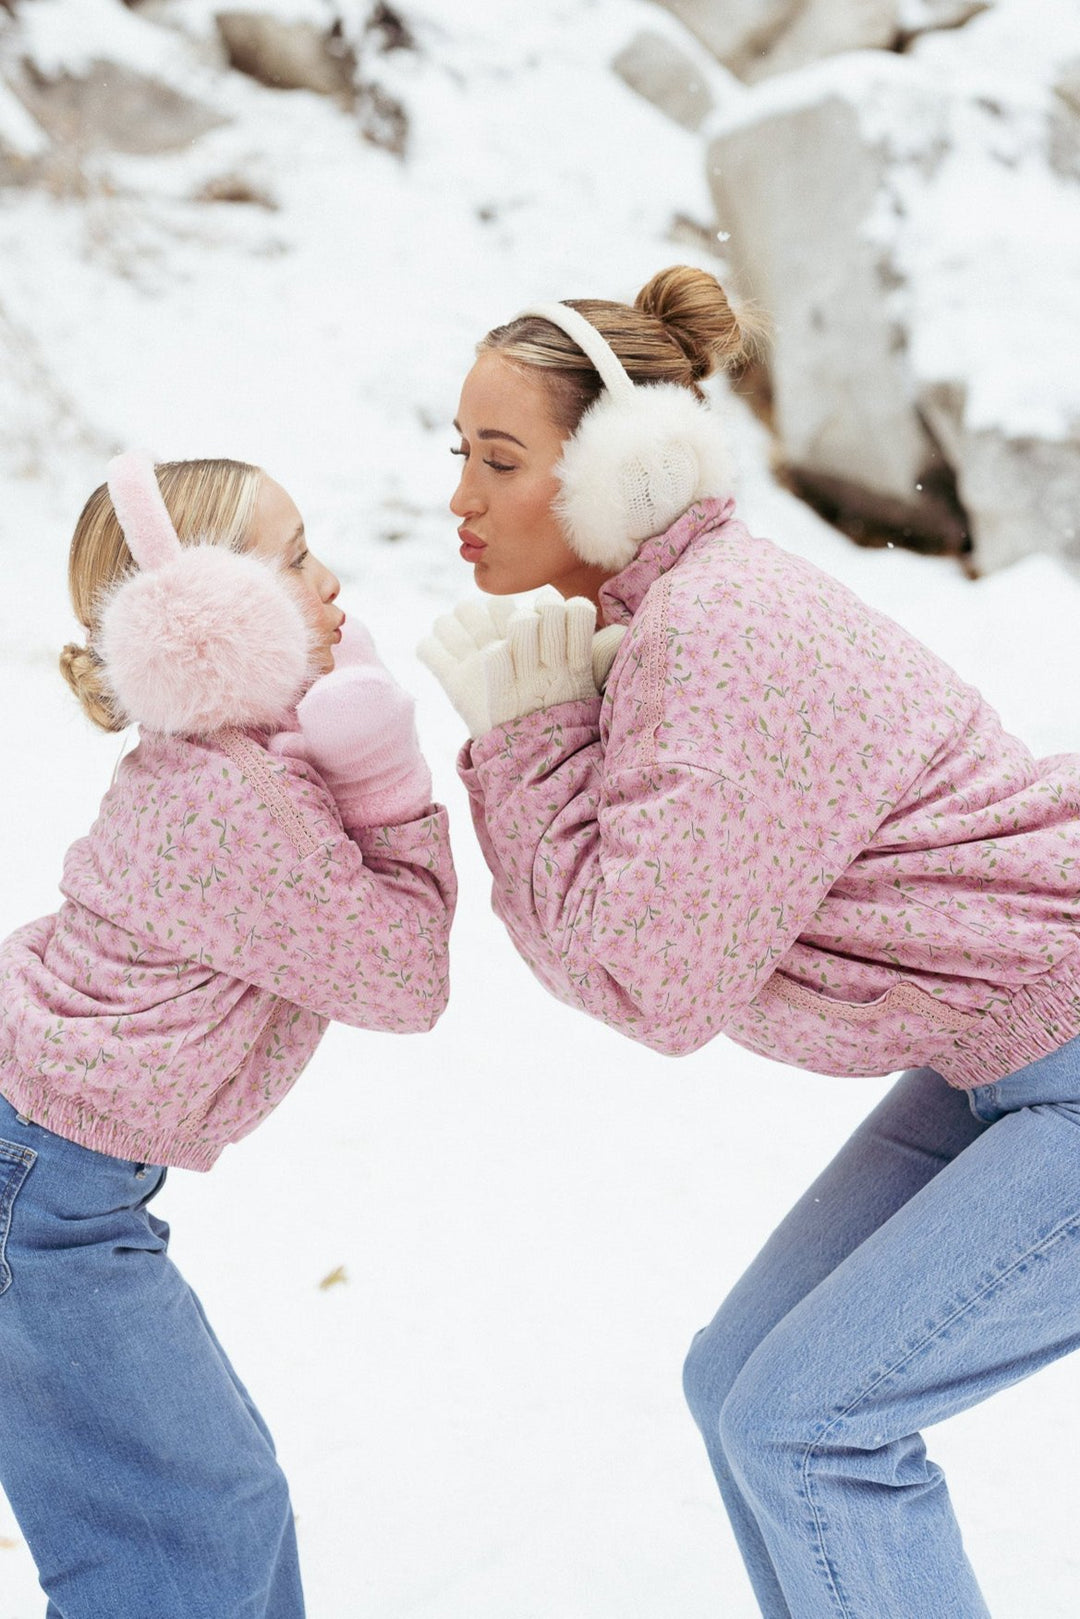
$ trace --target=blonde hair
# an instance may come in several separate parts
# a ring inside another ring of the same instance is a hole
[[[566,299],[567,306],[580,312],[606,339],[634,383],[672,382],[687,387],[698,399],[704,398],[699,382],[717,370],[736,371],[758,353],[764,334],[764,322],[753,312],[745,309],[737,316],[721,284],[706,271],[680,264],[656,273],[638,293],[633,306],[604,300]],[[495,350],[509,360],[542,370],[550,393],[555,421],[567,432],[574,432],[585,410],[600,394],[603,384],[591,362],[565,333],[541,317],[525,316],[490,331],[477,347],[477,354]]]
[[[68,573],[69,592],[76,617],[87,631],[87,645],[66,644],[59,657],[60,671],[94,725],[110,733],[124,729],[126,721],[113,710],[100,659],[94,650],[102,602],[134,565],[105,484],[90,495],[78,519],[71,544]],[[183,546],[201,541],[243,552],[262,477],[259,467],[225,458],[157,463],[155,470],[164,503]]]

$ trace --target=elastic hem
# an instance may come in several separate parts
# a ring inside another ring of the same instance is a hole
[[[1080,987],[1073,983],[1046,986],[1042,983],[1016,993],[1002,1006],[982,1015],[970,1032],[960,1036],[955,1043],[929,1062],[955,1089],[970,1090],[993,1083],[1044,1056],[1048,1056],[1080,1033]]]
[[[120,1122],[94,1115],[84,1105],[49,1098],[44,1105],[40,1094],[16,1077],[5,1076],[0,1085],[0,1091],[15,1110],[25,1115],[31,1122],[84,1148],[126,1161],[187,1169],[200,1172],[209,1171],[223,1150],[226,1142],[185,1142],[172,1133],[153,1134],[132,1129]]]

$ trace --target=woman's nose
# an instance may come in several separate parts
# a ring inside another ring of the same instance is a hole
[[[476,516],[484,508],[476,487],[470,482],[467,467],[463,472],[456,488],[449,502],[449,508],[454,515],[464,519]]]

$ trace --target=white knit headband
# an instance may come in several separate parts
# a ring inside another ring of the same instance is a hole
[[[612,348],[599,331],[579,312],[562,303],[539,303],[522,310],[516,318],[540,317],[557,326],[575,342],[594,366],[607,390],[615,397],[631,395],[635,386]]]

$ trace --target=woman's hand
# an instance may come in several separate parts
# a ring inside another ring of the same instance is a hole
[[[563,702],[594,699],[601,693],[625,628],[613,625],[597,633],[595,605],[584,598],[548,598],[521,608],[512,598],[495,598],[491,601],[470,599],[436,621],[432,633],[418,647],[418,655],[443,686],[474,738],[494,727]]]
[[[431,804],[431,778],[417,741],[413,698],[400,687],[379,659],[367,629],[349,619],[343,627],[333,671],[317,679],[297,706],[298,731],[277,734],[270,742],[271,751],[303,758],[316,768],[332,792],[346,828],[395,824],[419,818]]]

